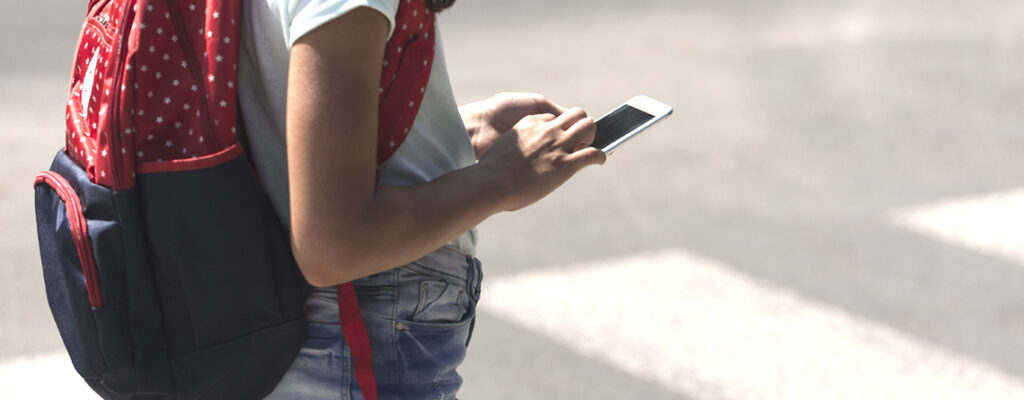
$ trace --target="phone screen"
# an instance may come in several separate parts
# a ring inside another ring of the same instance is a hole
[[[596,121],[596,132],[592,147],[603,149],[610,144],[647,122],[655,117],[650,114],[628,105],[624,105]]]

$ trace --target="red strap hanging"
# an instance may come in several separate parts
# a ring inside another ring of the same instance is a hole
[[[364,400],[377,400],[377,387],[373,370],[371,345],[367,330],[358,307],[358,301],[354,289],[353,284],[349,282],[338,286],[337,290],[338,294],[339,317],[342,333],[352,354],[354,374],[363,394]]]

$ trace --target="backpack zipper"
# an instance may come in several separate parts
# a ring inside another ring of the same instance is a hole
[[[199,68],[198,60],[192,48],[189,32],[182,22],[183,17],[176,1],[166,1],[175,30],[179,33],[180,43],[191,73],[201,91],[199,96],[201,112],[210,113],[205,82],[202,72]],[[212,124],[211,116],[208,115],[204,117],[200,117],[207,131],[207,136],[211,143],[214,151],[209,151],[210,155],[222,149],[220,140]]]
[[[115,110],[119,109],[121,99],[123,80],[123,71],[127,58],[125,51],[129,37],[130,25],[128,18],[135,5],[124,4],[119,27],[119,44],[115,51],[117,62],[114,70],[115,75],[112,87],[113,93],[111,100]],[[122,151],[122,133],[120,124],[119,112],[109,112],[111,122],[109,136],[112,155],[113,189],[118,190],[128,188],[124,181],[123,159],[125,155]]]

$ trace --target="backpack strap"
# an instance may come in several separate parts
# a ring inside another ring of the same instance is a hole
[[[425,0],[401,1],[395,19],[395,29],[386,46],[379,92],[378,143],[377,150],[378,174],[382,165],[395,152],[408,135],[424,97],[435,55],[435,15],[426,7]],[[349,282],[337,286],[340,325],[344,337],[353,357],[354,374],[362,390],[364,400],[376,400],[378,396],[376,382],[373,372],[372,354],[370,339],[360,312],[353,284]]]
[[[364,400],[377,400],[377,387],[373,369],[371,344],[367,330],[359,309],[358,302],[352,282],[348,282],[337,286],[339,313],[339,317],[342,333],[349,348],[353,359],[353,368],[355,377],[362,391]]]

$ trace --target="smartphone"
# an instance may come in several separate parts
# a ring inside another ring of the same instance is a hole
[[[609,155],[620,145],[656,123],[664,119],[672,113],[672,108],[666,104],[643,95],[639,95],[629,100],[620,106],[596,120],[596,133],[595,138],[591,146],[599,149]]]

